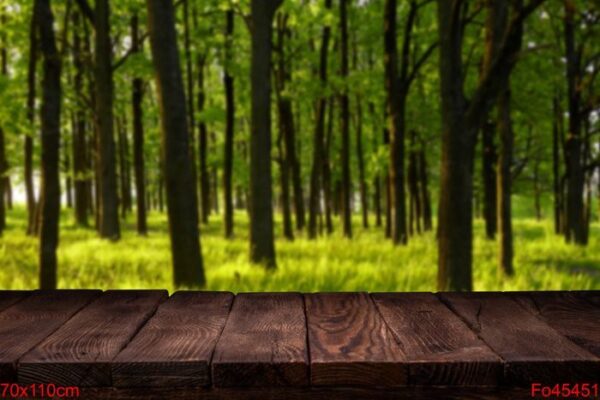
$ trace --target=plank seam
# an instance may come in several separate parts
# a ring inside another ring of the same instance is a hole
[[[517,301],[513,294],[508,293],[508,297],[516,303],[528,314],[532,316],[546,326],[551,330],[555,332],[556,334],[580,349],[592,355],[600,362],[600,357],[599,357],[586,348],[580,345],[564,334],[555,328],[546,321],[536,300],[529,292],[526,292],[525,295],[533,304],[538,312],[539,313],[535,314],[526,307],[522,305],[519,301]]]
[[[164,303],[169,300],[171,296],[166,296],[168,297],[164,300],[161,299],[156,305],[153,310],[148,316],[138,327],[132,334],[128,339],[126,343],[122,346],[108,362],[109,365],[111,365],[118,355],[123,352],[128,345],[132,342],[135,337],[147,324],[155,315],[157,312],[159,307]],[[110,385],[111,387],[114,385],[113,374],[113,368],[109,368]],[[99,356],[98,354],[94,361],[95,362]]]
[[[91,298],[88,302],[85,303],[79,308],[68,318],[64,322],[38,342],[35,344],[25,352],[19,358],[16,363],[16,371],[18,375],[19,365],[22,359],[43,342],[55,333],[77,315],[84,309],[99,299],[105,291],[100,291],[96,296]]]
[[[207,386],[214,389],[213,368],[213,360],[216,348],[221,338],[223,332],[229,320],[233,306],[233,305],[237,298],[237,294],[231,293],[233,296],[232,302],[231,300],[226,318],[213,347],[208,361],[208,366],[210,373],[207,375],[210,380],[209,384]]]
[[[439,292],[433,294],[437,297],[441,304],[445,306],[465,324],[467,328],[471,330],[478,338],[480,340],[487,346],[487,348],[501,360],[503,367],[503,371],[505,375],[506,369],[508,362],[498,353],[493,349],[490,345],[471,325],[468,321],[464,318],[448,303],[442,297]]]

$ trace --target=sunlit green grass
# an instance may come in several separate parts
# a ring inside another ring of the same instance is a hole
[[[342,239],[339,228],[332,236],[310,241],[299,235],[293,242],[280,239],[276,242],[278,269],[273,273],[248,263],[248,219],[245,212],[237,212],[235,239],[226,241],[222,234],[221,216],[212,215],[210,225],[202,227],[202,245],[208,290],[253,291],[436,291],[437,247],[434,232],[411,238],[409,246],[395,247],[385,238],[381,228],[361,229],[358,216],[354,222],[354,240]],[[123,222],[123,239],[117,243],[100,240],[94,231],[73,227],[71,211],[63,211],[59,256],[58,288],[99,288],[103,289],[150,288],[165,288],[173,292],[171,264],[165,214],[152,213],[149,220],[150,230],[148,237],[139,237],[135,232],[133,215]],[[529,218],[519,217],[514,219],[516,276],[508,278],[498,275],[496,263],[497,243],[483,238],[483,222],[476,220],[474,250],[474,286],[476,290],[551,290],[600,289],[600,224],[593,223],[589,247],[581,247],[565,244],[564,239],[554,235],[551,220],[539,222]],[[24,232],[26,217],[23,208],[9,212],[9,227],[0,241],[0,289],[35,289],[37,284],[37,240],[26,236]],[[279,222],[277,232],[281,238]]]

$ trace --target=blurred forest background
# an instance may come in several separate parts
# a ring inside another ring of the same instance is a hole
[[[600,3],[581,0],[146,0],[0,0],[0,289],[45,288],[199,288],[238,291],[396,291],[600,289],[600,79]]]

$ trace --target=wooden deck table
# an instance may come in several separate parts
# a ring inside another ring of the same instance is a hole
[[[532,383],[539,388],[560,384],[600,385],[600,291],[562,292],[450,293],[260,293],[178,292],[169,297],[165,290],[129,291],[61,290],[57,291],[0,291],[0,384],[13,389],[27,390],[30,399],[34,388],[73,398],[168,399],[418,399],[447,398],[451,399],[542,398],[540,391],[532,398]]]

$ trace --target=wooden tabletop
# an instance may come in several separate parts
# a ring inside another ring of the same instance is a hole
[[[46,383],[63,386],[76,386],[87,391],[89,397],[133,398],[151,386],[157,394],[179,390],[180,398],[201,398],[227,398],[229,394],[271,393],[268,398],[303,398],[302,393],[330,399],[341,393],[365,394],[365,398],[401,397],[401,393],[421,393],[428,388],[462,391],[472,388],[485,399],[488,394],[519,388],[529,395],[531,383],[600,383],[600,292],[412,293],[256,293],[178,292],[169,297],[166,291],[124,291],[62,290],[58,291],[0,292],[0,383],[13,382],[22,385]]]

